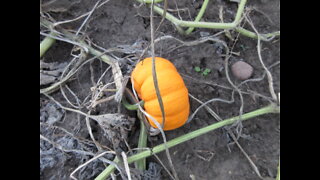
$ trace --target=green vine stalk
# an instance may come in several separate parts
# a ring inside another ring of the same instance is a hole
[[[194,28],[199,28],[220,29],[233,29],[238,32],[244,36],[257,39],[258,35],[255,33],[238,26],[240,22],[245,6],[247,0],[240,0],[237,12],[233,22],[229,23],[204,22],[199,22],[202,17],[208,4],[208,0],[205,0],[203,3],[201,8],[195,20],[193,21],[187,21],[181,20],[177,18],[168,12],[166,12],[165,17],[168,20],[173,23],[176,27],[179,33],[187,35],[191,33],[192,32]],[[280,36],[280,31],[276,31],[276,32],[264,34],[260,34],[261,40],[265,41],[269,41],[269,37],[270,38],[277,36]],[[155,5],[154,7],[154,11],[158,13],[159,15],[163,15],[164,10],[161,8]],[[151,0],[136,0],[139,2],[150,3],[153,1]],[[162,0],[156,0],[153,2],[158,3],[164,1]],[[186,27],[190,28],[185,31],[181,28]]]
[[[49,48],[54,44],[55,41],[56,40],[50,37],[45,37],[40,44],[40,58],[44,55]],[[50,35],[54,35],[52,32]]]
[[[167,141],[166,145],[169,149],[170,148],[177,145],[207,133],[211,131],[215,130],[224,126],[230,125],[239,120],[239,116],[236,116],[213,124],[199,129],[186,134],[168,141]],[[280,107],[277,106],[273,104],[270,105],[251,112],[243,114],[241,117],[241,120],[247,120],[254,117],[266,114],[273,113],[280,113]],[[132,163],[139,160],[146,158],[154,154],[156,154],[165,150],[165,145],[163,144],[159,144],[161,145],[156,146],[152,149],[143,151],[132,156],[128,157],[128,163]],[[95,178],[95,180],[103,180],[107,178],[114,170],[116,168],[112,165],[109,165],[106,169]],[[119,161],[120,160],[116,160],[113,162],[118,163]]]

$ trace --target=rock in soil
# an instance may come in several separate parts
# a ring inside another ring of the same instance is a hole
[[[231,70],[233,74],[236,78],[241,80],[245,80],[250,78],[253,72],[253,67],[247,63],[242,61],[239,61],[235,63],[231,66]]]

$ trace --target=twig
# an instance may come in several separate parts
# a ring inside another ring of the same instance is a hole
[[[257,82],[263,80],[266,74],[266,72],[265,70],[260,78],[250,79],[248,79],[244,81],[243,81],[237,85],[238,87],[242,86],[242,85],[247,83],[250,82]],[[278,61],[268,67],[267,69],[270,69],[279,64],[280,64],[280,61]]]
[[[237,139],[241,134],[242,128],[241,117],[243,113],[243,109],[244,103],[242,94],[240,90],[231,80],[229,76],[229,59],[231,56],[229,49],[225,43],[222,43],[226,50],[226,54],[225,58],[224,63],[225,74],[227,79],[229,83],[238,93],[240,97],[240,100],[241,104],[239,110],[239,119],[235,125],[236,125],[237,137],[238,135]]]
[[[219,98],[214,98],[205,102],[206,103],[203,103],[190,115],[186,123],[189,123],[194,117],[199,110],[203,107],[207,107],[207,104],[218,101],[230,104],[234,102],[233,92],[232,94],[232,99],[230,100],[226,100]],[[190,93],[189,96],[194,98],[192,95],[190,96]]]
[[[80,101],[78,97],[76,95],[69,87],[66,83],[65,86],[66,88],[75,99],[79,107],[81,107]]]
[[[64,148],[60,145],[50,140],[44,136],[40,134],[40,139],[44,140],[45,141],[46,141],[51,144],[56,148],[64,152],[71,152],[80,154],[85,155],[93,155],[93,153],[92,152],[82,151],[84,150],[70,149],[66,149]]]
[[[115,153],[114,151],[106,151],[101,153],[100,154],[95,156],[95,157],[92,158],[88,161],[78,167],[70,174],[70,178],[75,179],[73,180],[77,180],[78,179],[74,177],[74,174],[82,168],[84,167],[93,161],[99,158],[108,153],[116,154]]]
[[[212,158],[214,157],[215,153],[211,151],[201,150],[194,150],[195,155],[199,158],[203,160],[208,162],[211,161]],[[198,152],[206,152],[210,153],[210,156],[207,158],[204,157],[198,154]]]
[[[154,32],[155,33],[156,33],[162,24],[165,18],[168,6],[168,0],[164,0],[164,10],[162,16],[162,18],[158,26]]]
[[[95,107],[99,104],[104,103],[111,100],[115,98],[115,95],[112,95],[103,99],[93,101],[91,105],[89,106],[93,108]]]
[[[222,23],[224,23],[223,14],[223,6],[220,6],[219,11],[219,17]],[[224,31],[227,38],[228,37],[232,42],[234,40],[231,35],[230,31],[225,29]]]
[[[233,133],[230,129],[226,129],[228,133],[236,144],[241,151],[247,159],[254,170],[258,176],[258,177],[262,179],[262,177],[257,167],[248,155],[243,149],[240,144],[239,144],[237,139]],[[218,121],[222,121],[222,120],[210,107],[206,106],[205,106],[207,111]],[[199,100],[191,95],[190,93],[189,96],[193,98],[199,102],[201,104],[205,104],[200,100]]]
[[[90,123],[89,117],[88,116],[85,118],[86,122],[87,130],[88,130],[90,137],[94,143],[100,153],[102,150],[103,150],[99,143],[96,141],[92,132],[92,129]],[[90,115],[91,113],[91,109],[87,114]]]
[[[82,44],[69,39],[63,38],[56,36],[54,36],[54,35],[41,32],[40,31],[40,35],[41,35],[54,39],[66,42],[77,46],[81,47],[87,52],[88,52],[88,48]]]
[[[126,154],[124,154],[126,153],[122,151],[121,153],[123,160],[124,165],[128,178],[128,180],[131,180],[130,168],[129,167]]]
[[[106,69],[102,74],[96,83],[96,84],[100,84],[100,83],[102,79],[111,67],[110,65],[107,69],[106,67]]]
[[[101,0],[98,0],[91,11],[90,11],[88,15],[79,28],[76,33],[75,36],[77,36],[83,27],[91,16],[99,3],[100,3]],[[106,1],[107,2],[110,0]]]
[[[61,84],[60,85],[60,91],[66,101],[73,107],[77,109],[78,109],[82,108],[80,106],[80,104],[77,100],[78,106],[73,104],[73,102],[72,104],[66,95]]]
[[[80,19],[86,16],[88,16],[88,13],[89,15],[91,11],[90,11],[86,13],[80,16],[79,16],[76,18],[69,20],[62,21],[54,23],[53,26],[53,27],[56,26],[63,24],[72,22]],[[110,0],[106,0],[106,1],[97,6],[97,9],[101,7],[101,6],[105,4]]]
[[[94,80],[94,70],[92,66],[92,62],[94,61],[90,62],[89,70],[90,72],[90,79],[93,86],[96,86],[97,85],[95,81]]]
[[[107,52],[103,52],[103,53],[90,46],[84,41],[79,39],[78,37],[71,33],[67,31],[62,28],[59,29],[63,32],[62,34],[67,37],[61,39],[67,42],[73,43],[78,46],[83,48],[87,51],[85,52],[89,52],[93,55],[99,57],[99,59],[110,65],[112,67],[112,71],[114,76],[114,80],[116,84],[117,89],[121,89],[122,85],[123,77],[118,61],[115,60],[111,57],[107,55],[104,54]],[[44,19],[41,19],[41,24],[43,24],[45,26],[51,27],[52,30],[52,23]],[[52,37],[55,38],[57,37]],[[60,39],[62,38],[57,38]]]
[[[85,155],[91,156],[95,156],[95,154],[91,152],[84,151],[75,149],[65,149],[60,145],[52,141],[40,134],[40,139],[44,140],[45,141],[46,141],[51,144],[56,148],[64,152],[71,152],[80,154]],[[110,165],[111,165],[119,171],[122,176],[123,176],[122,172],[121,172],[119,167],[116,163],[105,158],[100,157],[101,159],[101,161],[108,163]],[[106,151],[109,153],[115,152],[113,151]]]
[[[209,106],[205,105],[204,106],[209,113],[216,119],[218,120],[222,120]],[[189,92],[189,96],[193,99],[200,103],[201,104],[205,104],[203,102],[195,97],[191,94]]]
[[[150,156],[177,145],[209,132],[222,127],[235,123],[239,118],[239,116],[236,116],[210,125],[191,132],[181,136],[173,139],[167,142],[167,148],[164,143],[154,147],[150,150],[146,150],[142,152],[129,157],[128,159],[128,163],[132,163],[136,161]],[[247,120],[251,118],[265,114],[272,113],[280,113],[280,108],[273,104],[268,106],[267,106],[251,112],[243,114],[242,117],[242,121]],[[109,165],[99,176],[94,179],[96,180],[100,180],[105,179],[108,175],[109,177],[110,173],[114,171],[114,167],[113,167]]]
[[[174,2],[176,11],[180,20],[182,20],[182,18],[179,10],[180,10],[182,9],[178,7],[177,0],[173,0]],[[190,19],[191,19],[191,16],[189,8],[186,8]]]
[[[103,54],[101,54],[96,56],[95,56],[87,60],[85,61],[87,62],[80,62],[83,64],[81,64],[77,67],[76,68],[71,70],[68,74],[59,81],[48,87],[43,89],[40,89],[40,94],[47,93],[51,93],[57,89],[55,88],[57,88],[62,84],[69,80],[79,69],[89,62],[97,58]]]
[[[173,175],[172,175],[165,165],[163,163],[159,157],[155,154],[152,155],[158,160],[158,161],[168,174],[172,179],[174,179]]]
[[[43,125],[53,129],[54,133],[56,129],[57,129],[63,132],[80,142],[84,144],[86,144],[92,146],[94,145],[94,141],[93,143],[92,141],[87,139],[83,139],[82,137],[77,137],[73,134],[65,129],[61,127],[52,125],[45,123],[40,122],[40,125]],[[112,151],[112,149],[106,146],[101,145],[101,147],[102,147],[109,150],[110,151]]]
[[[230,135],[241,151],[249,162],[253,169],[260,179],[264,179],[263,178],[260,173],[259,170],[255,164],[248,155],[243,149],[239,143],[238,143],[237,139],[234,134],[230,131],[230,128],[228,131]]]
[[[275,102],[277,102],[277,97],[274,90],[273,85],[273,80],[272,76],[270,72],[265,65],[262,59],[261,52],[261,47],[260,43],[261,39],[261,35],[259,34],[257,30],[253,24],[251,20],[248,16],[245,16],[246,19],[251,26],[254,30],[256,33],[258,37],[257,44],[257,49],[258,55],[260,62],[262,65],[267,74],[269,86],[269,90],[272,97]]]

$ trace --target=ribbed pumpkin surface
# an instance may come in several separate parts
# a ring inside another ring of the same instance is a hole
[[[159,88],[163,103],[165,112],[165,121],[164,130],[171,130],[175,129],[184,125],[188,118],[190,105],[189,104],[188,91],[181,76],[180,76],[175,67],[169,60],[159,57],[155,57],[157,77],[158,81]],[[162,125],[162,115],[158,100],[156,94],[153,80],[152,71],[152,59],[153,58],[149,57],[138,63],[133,71],[131,76],[131,80],[134,84],[134,87],[138,95],[144,102],[144,108],[146,112],[152,116]],[[150,124],[155,128],[157,128],[151,119],[148,118]]]

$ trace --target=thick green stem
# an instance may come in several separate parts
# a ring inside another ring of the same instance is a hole
[[[253,38],[257,38],[257,34],[255,33],[240,27],[237,27],[240,21],[245,6],[246,0],[241,0],[238,7],[237,13],[233,22],[231,23],[222,23],[206,22],[190,21],[186,21],[180,20],[175,17],[171,14],[167,12],[165,18],[171,22],[176,26],[180,34],[185,34],[189,33],[191,27],[192,28],[199,28],[220,29],[234,29],[241,34],[248,37]],[[266,41],[268,41],[268,38],[270,38],[274,36],[278,36],[280,35],[280,31],[264,34],[260,34],[261,38],[261,40]],[[163,9],[157,6],[154,6],[154,11],[161,15],[163,14]],[[188,27],[190,28],[186,31],[182,31],[184,30],[180,27]],[[198,15],[201,20],[200,14],[201,16],[200,11]],[[204,5],[206,5],[202,8],[205,9],[207,5],[203,4]]]
[[[195,22],[199,22],[202,17],[203,16],[208,4],[209,0],[204,0],[204,1],[200,10],[194,21]],[[194,29],[194,27],[189,27],[185,32],[186,35],[190,34]]]
[[[241,0],[238,7],[237,13],[233,22],[231,23],[224,23],[206,22],[188,21],[186,21],[180,20],[168,13],[166,13],[166,19],[167,19],[176,25],[183,27],[192,27],[207,28],[220,29],[224,29],[235,28],[238,24],[241,18],[246,2],[246,0]],[[159,7],[155,6],[154,9],[158,14],[162,15],[164,10]]]
[[[206,28],[219,29],[223,29],[234,28],[235,26],[235,24],[233,23],[223,23],[205,22],[200,22],[186,21],[180,20],[175,17],[169,13],[167,11],[165,18],[173,23],[174,25],[184,27],[191,27]],[[154,11],[161,15],[163,14],[163,9],[157,6],[154,6]]]
[[[138,144],[138,148],[143,148],[147,147],[147,130],[145,126],[143,121],[141,119],[140,121],[140,132]],[[145,170],[146,168],[146,160],[144,157],[143,159],[136,161],[136,168],[140,170]],[[138,153],[142,151],[143,150],[138,150]]]
[[[170,148],[177,145],[187,141],[204,134],[216,129],[220,128],[224,126],[232,124],[239,120],[239,116],[235,116],[237,117],[230,118],[213,124],[194,131],[181,136],[171,140],[166,143],[167,148]],[[246,113],[241,116],[241,120],[245,120],[258,116],[270,113],[280,113],[280,108],[272,104],[266,107],[247,113]],[[150,156],[165,150],[165,145],[161,143],[161,145],[156,146],[150,150],[146,150],[137,154],[134,155],[128,158],[128,163],[131,163]],[[106,178],[114,171],[115,167],[111,165],[110,165],[94,180],[102,180]]]
[[[240,22],[241,17],[244,10],[245,6],[247,0],[241,0],[238,7],[237,12],[235,17],[234,22],[236,25]]]
[[[45,37],[40,44],[40,58],[45,54],[48,49],[52,46],[55,41],[55,39],[49,37]],[[54,35],[52,32],[50,35]]]
[[[240,27],[237,27],[235,30],[245,36],[252,38],[257,39],[258,37],[256,33],[252,32]],[[276,31],[276,32],[264,34],[260,34],[261,40],[265,41],[269,40],[267,39],[275,36],[280,36],[280,31]]]
[[[122,100],[122,103],[126,109],[131,110],[138,110],[139,108],[138,104],[130,104],[124,97]],[[141,101],[139,103],[142,107],[144,103],[144,101]]]

